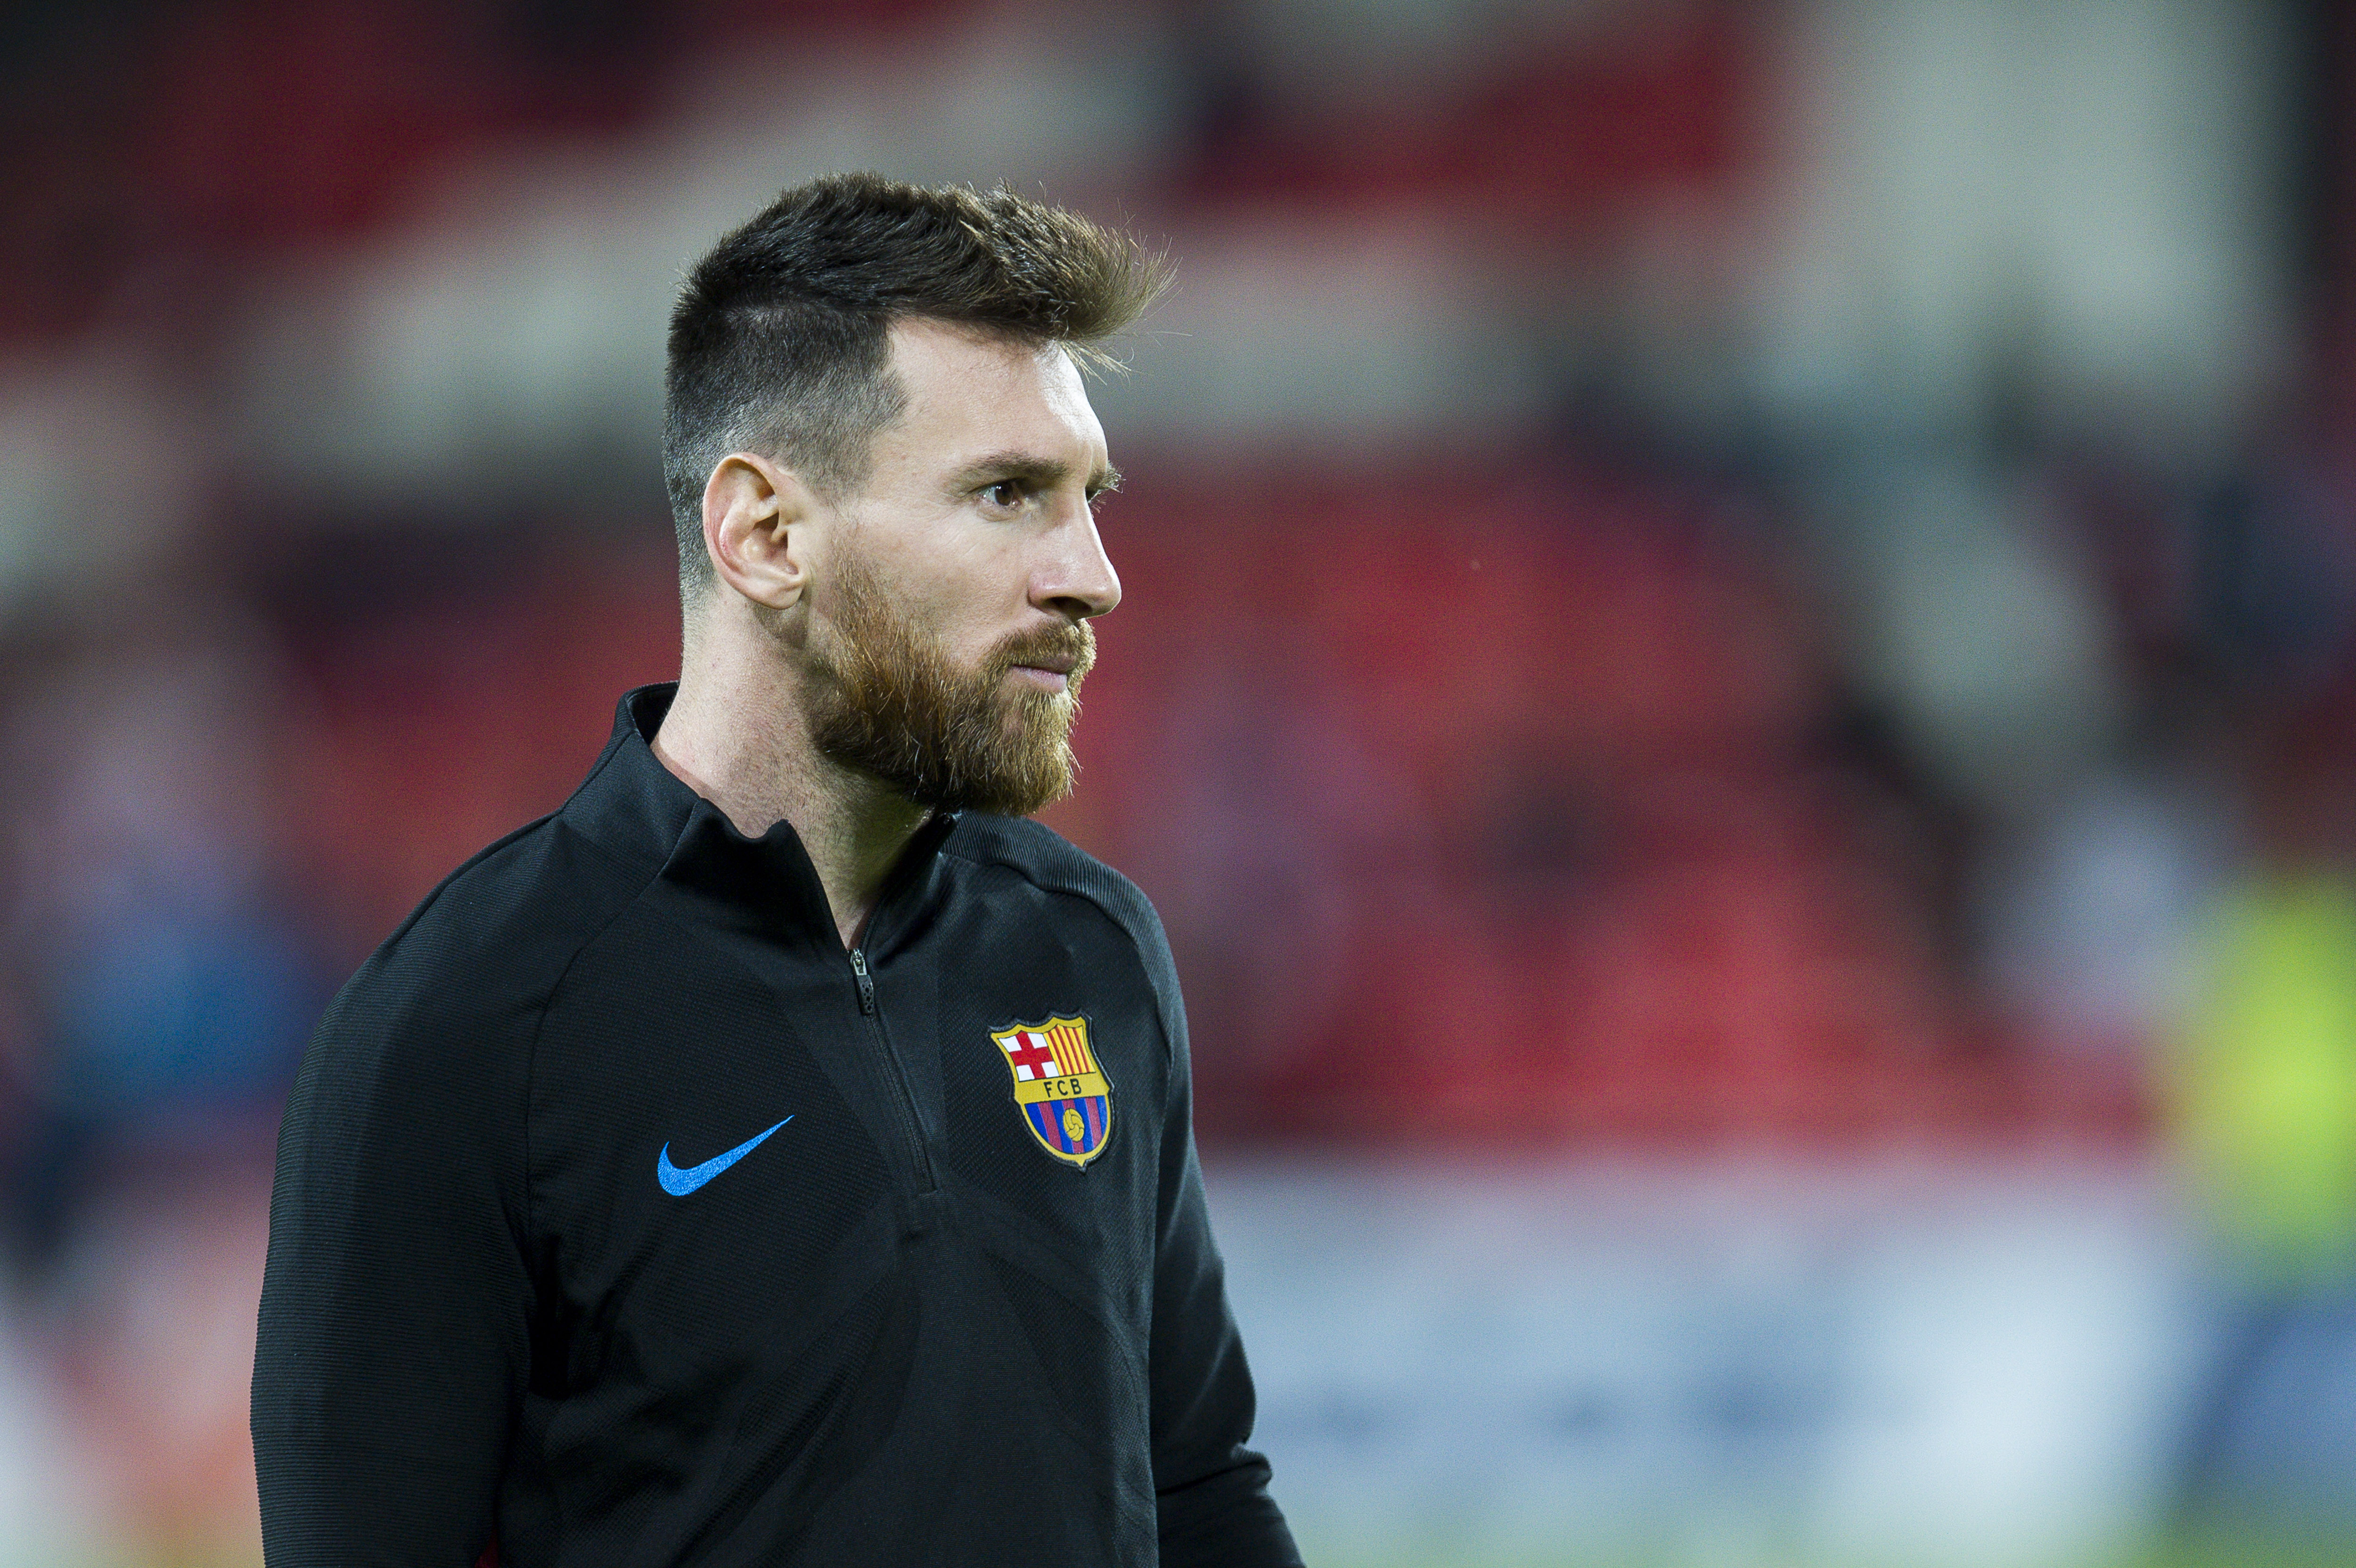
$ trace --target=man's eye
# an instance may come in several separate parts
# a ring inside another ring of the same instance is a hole
[[[991,505],[1011,509],[1021,507],[1024,497],[1024,490],[1021,481],[1008,480],[999,482],[986,488],[982,495]]]

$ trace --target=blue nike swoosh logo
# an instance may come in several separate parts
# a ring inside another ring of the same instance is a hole
[[[670,1161],[667,1142],[659,1155],[657,1176],[663,1189],[674,1197],[683,1197],[693,1192],[744,1157],[794,1118],[790,1115],[763,1133],[702,1164],[682,1169]]]

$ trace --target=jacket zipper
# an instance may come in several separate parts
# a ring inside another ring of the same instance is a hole
[[[914,1157],[921,1191],[929,1193],[937,1188],[929,1151],[916,1112],[914,1097],[905,1066],[884,1029],[873,979],[862,949],[853,947],[849,955],[857,988],[860,1011],[867,1022],[872,1037],[887,1063],[896,1093],[895,1102],[902,1128]]]

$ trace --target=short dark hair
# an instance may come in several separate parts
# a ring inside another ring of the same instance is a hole
[[[1021,343],[1063,343],[1088,361],[1108,363],[1098,345],[1133,322],[1168,283],[1166,260],[1073,212],[999,189],[984,194],[964,187],[923,187],[862,173],[828,176],[794,187],[723,239],[689,272],[670,319],[666,380],[664,473],[678,536],[683,593],[710,581],[701,528],[701,497],[712,469],[731,452],[748,449],[777,457],[823,494],[842,495],[866,481],[874,434],[901,413],[904,395],[889,373],[892,324],[914,317],[959,325]]]

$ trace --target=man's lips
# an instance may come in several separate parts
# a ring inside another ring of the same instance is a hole
[[[1050,691],[1060,692],[1068,688],[1070,671],[1077,665],[1076,660],[1050,660],[1033,663],[1023,663],[1012,666],[1010,673],[1038,685]]]
[[[1006,667],[1009,674],[1049,691],[1060,693],[1068,689],[1073,679],[1085,673],[1092,661],[1092,648],[1084,637],[1067,638],[1043,638],[1012,649]]]

